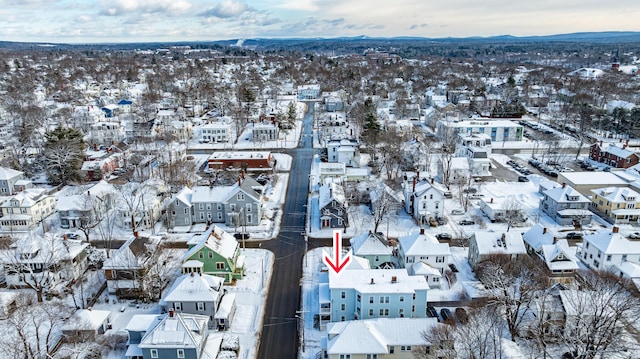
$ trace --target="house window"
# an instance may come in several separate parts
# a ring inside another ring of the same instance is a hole
[[[400,302],[404,302],[404,296],[400,296],[399,299]]]
[[[368,359],[378,359],[378,355],[376,354],[367,354],[366,357]]]
[[[222,220],[222,213],[218,212],[217,215],[218,220]]]
[[[340,217],[337,221],[337,222],[339,226],[343,225],[343,221]]]
[[[158,354],[158,350],[156,349],[150,349],[150,352],[151,358],[159,358]]]
[[[244,194],[245,193],[238,193],[237,196],[237,200],[242,201],[245,199]]]
[[[394,346],[390,346],[389,348],[389,352],[390,354],[394,354],[395,348]]]
[[[246,223],[244,224],[248,223],[252,223],[252,216],[251,214],[247,214],[246,217]]]
[[[345,316],[341,316],[341,320],[339,320],[343,322],[346,321],[346,317]]]
[[[349,354],[340,354],[340,357],[338,358],[343,359],[351,359],[351,355]]]
[[[607,259],[607,261],[611,261],[612,256],[611,255],[607,255],[606,261]]]
[[[345,311],[346,309],[346,304],[342,303],[341,306],[341,311]]]
[[[204,253],[203,252],[199,252],[198,255],[199,258],[202,259],[204,258]]]
[[[199,210],[202,210],[200,211],[204,210],[204,205],[205,204],[201,203],[199,205]]]
[[[177,358],[181,359],[186,357],[185,356],[184,349],[177,349]]]
[[[184,208],[184,214],[188,214],[187,209],[188,208]]]
[[[224,262],[216,262],[216,269],[219,270],[224,270],[225,268],[225,266]]]
[[[197,302],[197,310],[200,311],[204,311],[205,309],[205,303],[203,302]]]
[[[208,258],[212,259],[213,257],[213,252],[209,251],[208,254]]]
[[[182,302],[175,302],[174,304],[174,308],[176,311],[180,311],[182,310],[181,303]]]
[[[222,206],[219,202],[216,207],[218,211],[221,211],[222,210]]]
[[[247,212],[251,212],[252,210],[252,206],[249,202],[248,204],[247,202],[245,211]]]
[[[374,309],[369,309],[369,315],[371,318],[374,314]]]
[[[341,291],[341,298],[344,299],[346,298],[346,293],[345,291]]]
[[[627,255],[625,254],[623,255],[622,256],[622,261],[627,261]]]
[[[411,351],[411,346],[401,346],[401,349],[399,350],[404,351]]]
[[[371,296],[369,298],[369,303],[372,304],[374,303],[374,298],[375,297]]]
[[[401,308],[399,310],[399,316],[400,318],[404,318],[404,310],[405,309]]]
[[[357,294],[357,302],[361,302],[361,295],[359,294]]]
[[[389,310],[388,308],[386,309],[380,309],[379,312],[379,316],[381,317],[385,316],[389,316]]]

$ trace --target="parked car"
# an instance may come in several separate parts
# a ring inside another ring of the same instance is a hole
[[[640,239],[640,232],[633,232],[635,233],[631,233],[629,236],[630,239]]]
[[[437,318],[438,318],[438,314],[436,310],[433,306],[427,306],[427,313],[428,317]]]
[[[448,320],[452,319],[451,311],[447,308],[442,308],[440,312],[440,313],[442,317],[445,322]]]
[[[456,308],[455,310],[455,314],[458,319],[459,322],[464,324],[465,323],[468,321],[468,315],[465,309],[463,308]]]
[[[436,235],[436,238],[439,240],[450,240],[452,239],[452,235],[448,233],[440,233]]]
[[[452,272],[456,273],[459,272],[459,271],[454,263],[451,263],[448,265]]]
[[[518,182],[529,182],[529,181],[528,177],[524,176],[518,176]]]
[[[475,222],[471,220],[465,219],[458,222],[459,225],[471,225],[475,224]]]
[[[72,239],[74,240],[78,238],[78,235],[76,233],[72,233],[70,232],[71,233],[66,233],[65,235],[67,239]]]
[[[460,215],[465,214],[465,211],[462,209],[453,209],[451,212],[452,215]]]
[[[236,233],[235,232],[234,237],[239,240],[245,239],[249,239],[250,238],[250,234],[248,233]]]
[[[581,239],[583,237],[582,233],[578,232],[568,232],[566,238],[569,239]]]
[[[437,217],[436,220],[439,226],[440,225],[445,225],[447,223],[447,219],[444,217]]]

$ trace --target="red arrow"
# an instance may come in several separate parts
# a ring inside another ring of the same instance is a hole
[[[343,270],[350,261],[351,257],[351,250],[342,259],[342,244],[341,231],[337,230],[334,232],[333,243],[333,247],[335,254],[335,258],[331,258],[323,249],[323,261],[337,276]]]

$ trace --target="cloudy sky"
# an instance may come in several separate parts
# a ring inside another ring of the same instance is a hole
[[[0,40],[11,41],[82,43],[93,42],[113,42],[209,40],[261,37],[329,37],[362,35],[387,37],[398,36],[448,37],[485,36],[508,34],[519,36],[553,34],[586,31],[639,31],[640,0],[618,0],[614,2],[599,0],[342,0],[65,0],[0,0]]]

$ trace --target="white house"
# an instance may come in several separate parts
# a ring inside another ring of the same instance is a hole
[[[326,145],[328,158],[328,162],[339,162],[344,163],[348,167],[360,167],[360,161],[359,144],[354,139],[333,139],[328,141]]]
[[[578,250],[576,254],[581,261],[591,269],[597,270],[608,269],[615,265],[619,265],[624,262],[640,263],[640,241],[631,241],[619,232],[619,228],[615,226],[609,231],[600,231],[596,233],[584,235],[582,245],[578,246]]]
[[[477,231],[472,236],[469,241],[468,258],[469,263],[473,268],[488,257],[492,255],[502,254],[510,256],[512,260],[517,260],[517,258],[527,254],[521,233],[514,231],[501,233],[497,232]]]
[[[460,134],[464,133],[469,134],[475,133],[488,134],[492,142],[501,141],[521,141],[523,133],[523,126],[512,121],[503,119],[499,120],[482,118],[480,119],[476,119],[460,121],[459,120],[449,121],[442,120],[437,122],[437,131],[440,135],[452,132]]]
[[[584,225],[590,223],[592,218],[592,214],[589,210],[591,201],[579,192],[564,183],[561,187],[552,188],[543,192],[543,197],[540,202],[539,206],[541,210],[555,220],[559,225],[571,225],[577,223]]]
[[[415,176],[405,182],[403,188],[404,198],[404,203],[406,212],[412,215],[419,225],[424,225],[428,224],[430,218],[437,218],[442,216],[444,212],[444,192],[439,188],[434,185],[433,180],[429,180],[425,178],[421,178]]]
[[[412,234],[398,238],[399,245],[398,254],[400,266],[407,269],[410,275],[424,275],[430,287],[439,287],[441,278],[448,264],[451,255],[449,245],[445,243],[439,243],[437,239],[430,234],[425,234],[422,228],[420,233],[416,232]]]
[[[56,198],[48,194],[47,190],[32,188],[16,194],[8,198],[4,203],[0,204],[0,208],[2,212],[2,217],[0,220],[0,224],[4,230],[26,230],[36,225],[41,221],[55,212],[56,204]]]
[[[331,323],[327,328],[326,348],[324,348],[325,357],[332,359],[359,358],[413,358],[413,350],[429,345],[422,336],[423,332],[431,328],[441,325],[436,318],[379,318],[373,319]]]
[[[226,122],[213,122],[200,127],[200,142],[205,143],[224,143],[229,142],[231,130],[231,124]]]

